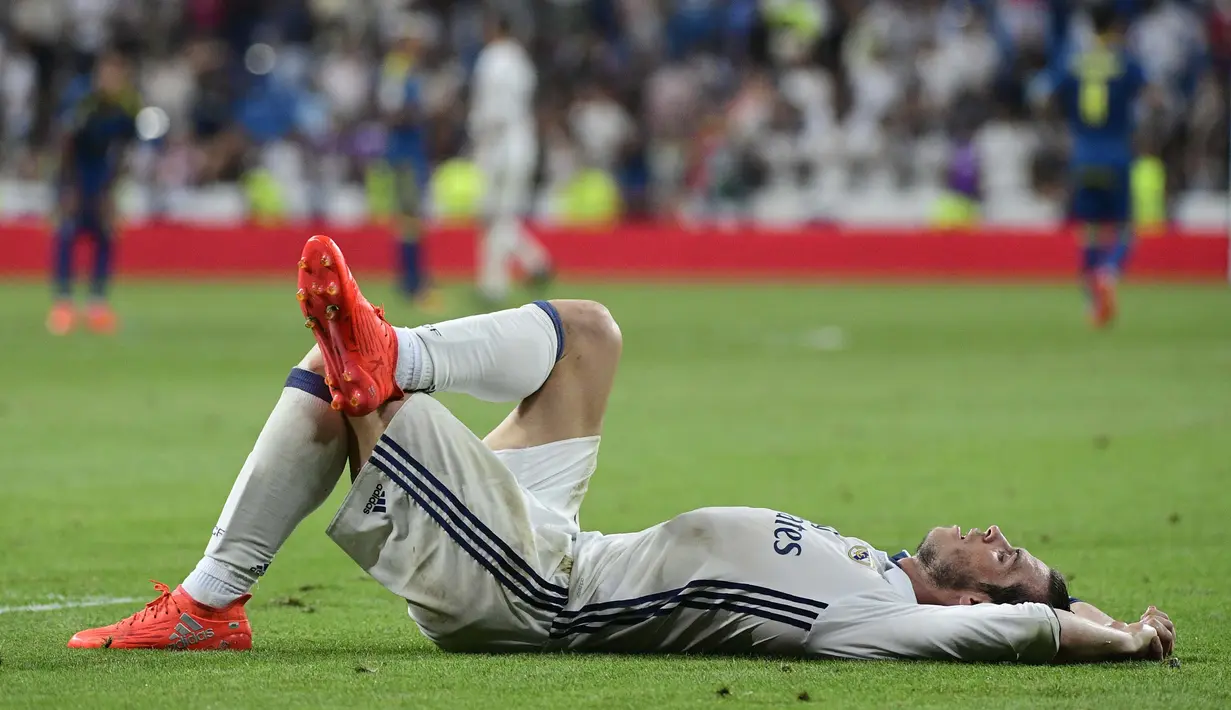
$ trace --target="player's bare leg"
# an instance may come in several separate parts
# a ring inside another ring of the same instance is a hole
[[[550,375],[539,389],[525,398],[484,440],[494,450],[525,448],[566,439],[599,435],[622,351],[622,336],[617,323],[605,307],[593,301],[575,300],[552,300],[551,304],[559,314],[564,336],[564,346],[561,359],[555,365]]]

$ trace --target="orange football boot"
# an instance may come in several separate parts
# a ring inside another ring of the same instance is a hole
[[[107,303],[98,302],[90,305],[87,314],[87,324],[91,331],[97,334],[108,335],[114,334],[118,328],[118,318]]]
[[[76,316],[72,303],[67,301],[56,302],[47,316],[46,325],[47,329],[52,335],[61,336],[67,335],[71,331],[75,324]]]
[[[198,604],[180,585],[172,592],[167,585],[154,581],[155,588],[161,595],[147,604],[143,610],[112,625],[81,631],[75,634],[68,644],[69,648],[152,649],[184,650],[250,650],[252,646],[252,632],[244,607],[251,595],[245,595],[223,608],[217,609]]]
[[[332,408],[354,416],[364,416],[390,400],[399,399],[404,395],[394,379],[398,353],[398,340],[393,327],[385,320],[383,307],[375,307],[364,298],[337,245],[328,236],[316,235],[307,240],[299,264],[297,296],[306,319],[305,325],[312,330],[326,364],[326,384],[332,392]]]

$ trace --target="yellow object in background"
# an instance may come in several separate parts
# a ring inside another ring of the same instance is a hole
[[[560,222],[569,225],[600,225],[609,224],[619,219],[622,209],[622,201],[618,185],[612,177],[602,170],[589,169],[580,172],[563,188],[560,203],[561,209]]]
[[[804,42],[810,43],[819,38],[823,29],[823,15],[812,0],[769,0],[762,3],[762,13],[771,27],[787,29]]]
[[[962,194],[954,192],[946,192],[937,202],[933,210],[932,223],[934,227],[945,229],[972,227],[978,224],[980,212],[978,203]]]
[[[481,211],[484,188],[484,180],[482,174],[473,162],[459,158],[454,158],[440,164],[431,177],[430,189],[436,208],[437,214],[442,221],[451,222],[468,222],[479,216]]]
[[[366,170],[365,177],[366,198],[370,218],[373,222],[383,225],[388,224],[395,215],[397,207],[396,180],[393,171],[388,164],[382,161],[372,165]]]
[[[1166,224],[1166,173],[1164,163],[1156,156],[1144,156],[1135,161],[1131,173],[1132,217],[1136,233],[1142,237],[1158,236],[1164,231]]]
[[[269,170],[258,168],[250,171],[244,176],[244,184],[247,195],[252,217],[260,224],[276,224],[282,222],[286,215],[286,210],[281,187],[274,176]]]

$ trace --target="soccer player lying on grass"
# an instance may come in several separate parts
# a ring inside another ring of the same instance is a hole
[[[294,528],[329,496],[349,457],[357,478],[327,532],[372,577],[409,603],[409,613],[428,638],[446,650],[745,653],[867,659],[923,658],[971,661],[1073,662],[1165,657],[1172,651],[1176,631],[1166,615],[1152,607],[1134,624],[1119,623],[1069,597],[1063,578],[1025,550],[1011,546],[998,529],[933,528],[915,555],[887,555],[863,541],[785,513],[755,508],[705,508],[637,533],[608,535],[580,530],[577,514],[597,461],[602,421],[622,348],[620,330],[604,307],[588,301],[553,301],[416,328],[394,328],[362,297],[336,245],[326,237],[311,238],[300,261],[299,298],[318,344],[292,373],[233,488],[201,561],[184,582],[124,621],[75,634],[69,647],[250,649],[253,635],[244,609],[250,591]],[[519,401],[513,412],[482,441],[427,393],[460,391],[488,401]]]

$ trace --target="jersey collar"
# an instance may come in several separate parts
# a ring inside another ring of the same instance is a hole
[[[900,561],[911,556],[907,551],[903,550],[889,558],[890,564],[882,574],[885,579],[898,594],[911,603],[917,603],[917,598],[914,592],[913,585],[909,577],[900,567]]]

